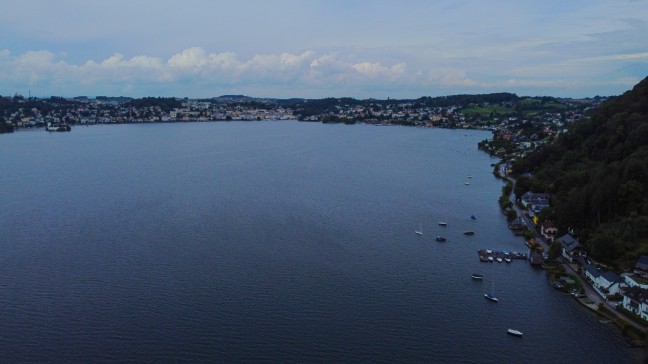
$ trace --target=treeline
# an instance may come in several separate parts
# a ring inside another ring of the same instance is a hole
[[[516,103],[519,99],[517,95],[512,93],[492,93],[490,94],[466,95],[467,94],[436,97],[422,97],[415,100],[415,103],[421,104],[422,106],[435,107],[447,107],[459,105],[480,104],[486,103],[493,104],[506,103],[504,102]]]
[[[0,132],[6,132],[13,131],[15,125],[4,125],[6,121],[15,122],[20,120],[16,117],[11,115],[17,113],[22,109],[25,114],[34,116],[39,113],[45,115],[51,112],[56,111],[66,110],[81,103],[76,101],[54,96],[46,99],[26,98],[17,94],[12,97],[4,97],[0,96],[0,125]]]
[[[640,255],[648,255],[648,77],[630,91],[604,104],[588,118],[572,125],[568,132],[558,137],[554,142],[519,160],[513,166],[513,173],[518,176],[530,172],[532,177],[525,181],[529,190],[536,192],[548,192],[553,195],[552,209],[544,215],[553,218],[564,233],[571,228],[589,251],[592,256],[620,268],[631,267]]]
[[[125,106],[138,108],[145,107],[159,107],[162,111],[169,112],[175,108],[179,108],[182,106],[182,102],[174,98],[152,97],[145,97],[140,99],[134,99],[125,104]]]
[[[481,104],[483,103],[496,104],[507,102],[517,103],[518,96],[510,93],[495,93],[491,94],[467,95],[457,95],[437,97],[423,97],[416,99],[388,99],[384,100],[374,99],[368,99],[360,100],[352,98],[346,98],[302,99],[292,99],[293,103],[286,100],[280,100],[281,104],[295,109],[296,113],[300,114],[305,117],[336,112],[339,107],[344,106],[360,106],[369,108],[374,107],[383,109],[389,107],[394,110],[397,110],[405,104],[410,104],[413,108],[426,107],[446,107],[473,104]]]

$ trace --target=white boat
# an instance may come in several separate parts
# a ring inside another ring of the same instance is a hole
[[[418,235],[423,235],[422,227],[420,223],[419,224],[419,230],[415,230],[415,233]]]
[[[501,263],[503,261],[501,257],[497,257],[496,259],[498,263]]]
[[[510,263],[511,263],[512,260],[508,257],[506,257],[504,258],[505,262]]]
[[[489,293],[485,293],[484,296],[487,299],[494,302],[498,302],[498,300],[494,295],[494,282],[493,280],[492,287],[492,291],[489,295]]]
[[[489,262],[493,262],[494,260],[495,259],[491,256],[488,257]]]
[[[509,329],[508,328],[507,333],[514,336],[521,337],[523,336],[523,333],[517,330],[513,329]]]
[[[464,181],[464,185],[470,185],[470,184],[467,180],[465,183]]]
[[[443,221],[439,221],[438,224],[438,225],[446,227],[448,224],[448,223]]]

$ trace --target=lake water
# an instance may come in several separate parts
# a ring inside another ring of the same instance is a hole
[[[492,176],[491,158],[477,150],[477,142],[491,135],[480,131],[337,125],[280,121],[274,122],[190,123],[75,127],[70,133],[22,132],[0,136],[0,353],[3,362],[127,362],[261,362],[608,363],[641,362],[642,351],[625,347],[619,333],[579,306],[575,300],[550,288],[545,273],[520,260],[512,263],[479,263],[476,251],[481,248],[526,252],[523,241],[510,233],[496,203],[503,184]],[[493,289],[500,303],[489,302],[482,296]],[[505,334],[509,327],[524,332],[522,339]],[[484,282],[470,280],[472,272],[485,274]],[[434,241],[439,233],[450,239],[445,244]],[[464,230],[475,230],[475,236],[463,236]],[[415,235],[420,223],[425,235]]]

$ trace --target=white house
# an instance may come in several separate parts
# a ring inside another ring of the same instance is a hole
[[[642,278],[639,276],[631,274],[625,274],[623,278],[624,278],[625,284],[629,287],[637,287],[645,289],[648,289],[648,281],[644,278]]]
[[[623,302],[622,304],[625,309],[630,311],[638,315],[643,319],[648,321],[648,289],[644,289],[637,286],[636,286],[625,289],[623,295]]]
[[[613,272],[609,271],[602,271],[593,264],[589,264],[585,266],[586,277],[591,281],[593,286],[601,296],[605,297],[619,293],[622,286],[625,286],[625,283],[620,276]]]

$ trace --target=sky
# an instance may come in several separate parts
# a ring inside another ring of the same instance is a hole
[[[512,92],[522,96],[586,97],[620,95],[648,75],[648,0],[486,0],[343,0],[186,0],[180,1],[158,0],[0,0],[0,95],[48,96],[148,96],[206,98],[229,94],[276,98],[307,97],[401,98],[501,92]]]

